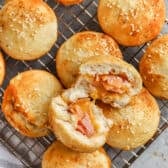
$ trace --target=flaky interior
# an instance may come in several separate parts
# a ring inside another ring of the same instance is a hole
[[[61,98],[63,97],[57,97],[56,99],[55,97],[53,104],[55,111],[55,115],[57,122],[61,123],[66,126],[68,130],[72,130],[70,131],[71,133],[73,132],[75,136],[80,136],[78,137],[86,139],[89,138],[81,133],[81,132],[76,130],[77,119],[76,115],[70,112],[69,111],[69,107],[67,103]],[[92,123],[94,127],[95,131],[93,135],[93,137],[89,137],[94,139],[98,134],[102,134],[105,130],[106,131],[108,124],[105,118],[102,114],[102,110],[92,103],[90,105],[92,112]]]
[[[88,83],[89,91],[88,91],[93,99],[99,99],[106,103],[108,103],[116,107],[121,107],[128,103],[130,99],[130,96],[136,95],[139,92],[141,83],[136,77],[137,77],[132,71],[127,68],[128,67],[122,68],[121,66],[105,63],[107,64],[95,64],[97,65],[91,64],[85,64],[80,67],[80,72],[81,74],[80,79],[78,79],[77,85],[80,86],[82,80],[82,83]]]
[[[51,122],[53,126],[54,124],[56,129],[59,127],[59,130],[56,130],[55,131],[57,137],[67,145],[65,141],[67,141],[66,138],[70,136],[71,141],[73,141],[77,143],[81,143],[81,146],[95,146],[97,147],[103,145],[105,142],[106,136],[111,124],[104,116],[101,109],[98,107],[86,97],[82,97],[82,93],[79,97],[78,93],[80,93],[80,88],[75,88],[72,93],[72,89],[69,90],[61,96],[57,96],[56,98],[53,98],[51,105],[52,116],[52,120]],[[83,110],[84,108],[77,102],[81,102],[82,101],[87,101],[89,107],[91,112],[91,114],[89,114],[90,121],[95,131],[90,134],[86,134],[79,130],[81,129],[77,129],[78,119],[75,113],[73,113],[70,109],[70,108],[74,103],[78,103],[78,107],[79,105]]]

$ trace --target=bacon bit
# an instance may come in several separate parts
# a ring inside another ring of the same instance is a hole
[[[123,82],[122,78],[118,77],[119,76],[108,75],[107,76],[103,76],[102,79],[103,82],[102,83],[103,87],[108,91],[112,91],[120,94],[124,93],[124,91],[122,87],[123,86]]]
[[[81,133],[89,137],[93,135],[94,133],[94,129],[91,123],[91,121],[89,116],[86,112],[85,115],[81,120],[78,120],[78,124],[76,130],[80,131]]]
[[[121,78],[122,78],[123,81],[127,81],[128,83],[129,80],[126,74],[122,73],[121,73],[116,76],[119,76]],[[113,75],[113,74],[112,73],[112,75]]]
[[[96,75],[95,78],[95,82],[100,85],[101,84],[104,88],[105,90],[110,91],[116,93],[122,94],[125,93],[125,92],[127,89],[125,85],[126,81],[127,83],[128,81],[127,77],[126,77],[122,75],[117,75],[110,74],[106,75]]]
[[[92,124],[91,119],[89,115],[90,113],[87,100],[81,100],[83,99],[79,100],[75,103],[70,104],[69,107],[69,112],[70,112],[76,115],[78,119],[77,123],[77,127],[76,130],[82,133],[82,134],[87,136],[88,137],[92,136],[94,133],[94,128]]]

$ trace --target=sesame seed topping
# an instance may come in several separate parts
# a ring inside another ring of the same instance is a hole
[[[126,14],[131,13],[131,15],[134,15],[134,9],[136,9],[137,5],[137,1],[123,0],[125,1],[121,0],[107,0],[106,5],[106,7],[111,8],[115,7],[119,9],[124,13]]]
[[[131,129],[130,130],[131,134],[135,135],[135,131]]]

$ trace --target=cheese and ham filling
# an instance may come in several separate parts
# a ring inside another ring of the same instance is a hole
[[[111,92],[122,94],[127,92],[129,87],[130,87],[130,84],[126,76],[124,75],[118,75],[110,74],[106,74],[104,75],[96,75],[94,79],[94,83],[96,86],[103,87],[106,91]]]
[[[89,137],[93,135],[95,131],[92,123],[92,119],[93,119],[91,110],[90,106],[90,102],[86,99],[80,99],[75,102],[76,103],[71,103],[69,106],[69,110],[67,110],[71,113],[76,115],[77,119],[77,125],[76,130],[82,133],[82,134],[87,136],[88,137]]]

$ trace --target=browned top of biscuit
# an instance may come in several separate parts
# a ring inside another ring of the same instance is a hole
[[[43,157],[42,164],[42,168],[50,168],[54,166],[58,168],[80,168],[81,166],[89,168],[110,168],[111,166],[111,162],[109,158],[105,152],[103,148],[101,148],[98,150],[94,152],[90,153],[81,153],[73,151],[69,149],[57,141],[56,141],[48,148]]]
[[[47,126],[48,124],[48,109],[49,103],[52,97],[56,95],[61,89],[62,88],[60,84],[56,78],[48,72],[40,70],[30,70],[19,74],[13,78],[5,91],[3,100],[2,105],[2,110],[4,113],[6,118],[12,126],[23,134],[32,137],[36,137],[44,135],[48,132]]]
[[[126,106],[120,109],[115,109],[110,107],[106,105],[101,105],[99,106],[103,108],[105,116],[113,121],[113,126],[112,126],[107,139],[107,143],[113,147],[116,147],[120,149],[129,150],[133,148],[135,148],[144,144],[152,137],[157,130],[160,118],[160,111],[157,103],[155,99],[150,94],[146,89],[142,89],[142,91],[138,95],[133,97],[130,103]]]
[[[119,43],[126,46],[134,46],[142,44],[154,38],[160,33],[161,29],[163,26],[166,15],[165,4],[164,0],[129,0],[100,0],[99,2],[98,13],[98,18],[101,26],[104,31],[105,32],[113,37]]]
[[[66,87],[70,87],[74,82],[76,79],[78,75],[79,66],[86,61],[87,61],[87,59],[91,57],[96,56],[98,57],[102,55],[112,57],[117,57],[122,58],[122,54],[117,44],[112,38],[105,34],[97,32],[89,31],[85,31],[83,32],[77,33],[71,37],[65,42],[62,45],[58,51],[57,55],[56,56],[56,66],[59,78],[65,86]]]
[[[16,59],[23,60],[32,60],[38,58],[48,52],[56,40],[57,36],[57,20],[54,12],[46,3],[41,0],[13,0],[6,3],[2,8],[0,14],[0,44],[2,49],[10,56]]]
[[[143,79],[143,81],[148,90],[155,96],[166,99],[168,99],[168,36],[167,34],[160,37],[154,41],[152,43],[147,49],[140,62],[139,69],[140,67],[140,72]]]

